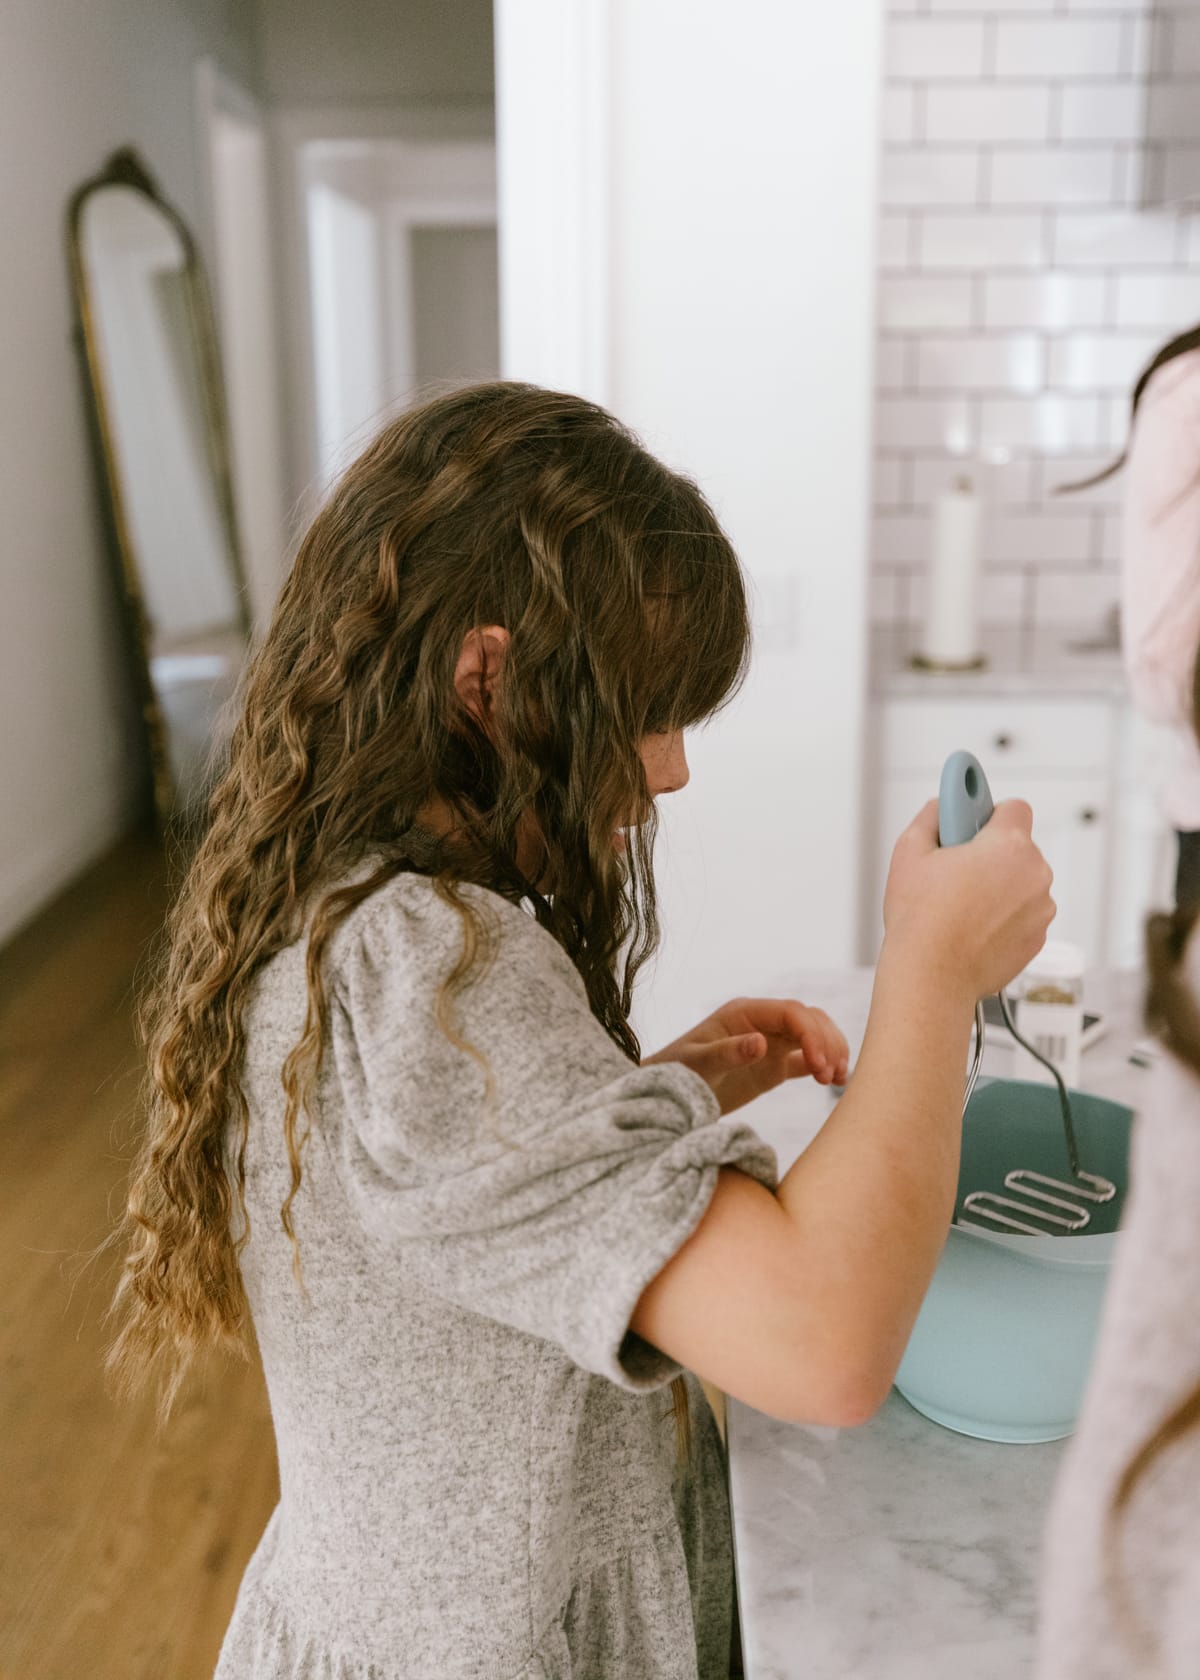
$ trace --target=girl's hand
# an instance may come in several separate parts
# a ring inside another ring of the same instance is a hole
[[[824,1012],[794,1000],[733,999],[686,1034],[644,1060],[643,1065],[677,1060],[702,1076],[716,1094],[725,1115],[789,1079],[811,1074],[820,1084],[842,1083],[847,1079],[849,1050],[845,1037]]]
[[[1052,872],[1032,838],[1032,811],[1024,801],[1011,800],[998,803],[991,819],[969,842],[944,848],[938,846],[938,802],[931,799],[901,836],[894,847],[884,900],[885,945],[904,950],[904,961],[933,972],[940,981],[965,993],[972,1002],[1008,984],[1041,949],[1056,908],[1050,893]]]

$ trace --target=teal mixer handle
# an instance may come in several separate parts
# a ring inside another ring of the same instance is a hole
[[[992,816],[994,805],[986,777],[977,759],[964,749],[950,754],[943,767],[938,797],[939,844],[944,847],[964,843],[973,838]],[[985,1021],[982,1000],[977,1000],[975,1010],[975,1035],[974,1050],[963,1097],[964,1113],[979,1077],[984,1049]],[[1015,1030],[1002,992],[1002,1008],[1011,1030]]]
[[[938,806],[939,828],[939,844],[944,847],[963,843],[973,838],[992,816],[994,805],[987,779],[977,759],[964,749],[951,753],[945,762],[940,780]]]

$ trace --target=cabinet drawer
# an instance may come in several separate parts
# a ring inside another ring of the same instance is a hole
[[[936,793],[938,775],[949,752],[962,748],[974,753],[990,778],[1026,773],[1082,775],[1108,772],[1113,724],[1111,704],[1104,700],[1011,700],[1000,698],[960,701],[924,698],[917,700],[890,699],[881,706],[879,765],[885,776],[921,771],[931,778],[931,794]]]

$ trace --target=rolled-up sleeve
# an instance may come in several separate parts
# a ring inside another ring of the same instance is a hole
[[[656,1388],[677,1375],[680,1367],[629,1331],[630,1317],[643,1290],[698,1226],[710,1202],[720,1166],[735,1166],[772,1189],[778,1180],[775,1154],[742,1119],[722,1119],[714,1093],[700,1077],[677,1062],[639,1067],[626,1058],[592,1015],[581,978],[558,943],[521,910],[479,889],[469,889],[471,900],[498,928],[494,960],[455,1003],[457,1045],[434,1020],[434,997],[461,950],[462,920],[424,881],[407,881],[370,909],[340,952],[333,989],[332,1050],[349,1118],[340,1144],[343,1179],[365,1228],[414,1283],[457,1305],[559,1345],[579,1366],[629,1389]]]

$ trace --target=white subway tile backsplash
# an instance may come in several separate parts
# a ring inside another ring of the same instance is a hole
[[[949,15],[985,12],[990,15],[1003,13],[1052,14],[1059,9],[1059,0],[927,0],[927,9],[932,13]],[[889,11],[893,1],[889,0]]]
[[[1110,465],[1114,458],[1113,452],[1105,450],[1080,454],[1066,454],[1039,462],[1038,498],[1047,510],[1071,510],[1084,506],[1091,508],[1114,508],[1120,505],[1122,493],[1122,481],[1119,474],[1089,489],[1059,493],[1060,487],[1091,478]]]
[[[912,564],[925,561],[929,551],[930,517],[927,509],[918,513],[878,513],[873,520],[872,553],[875,561],[883,565]]]
[[[979,441],[982,448],[1035,449],[1048,454],[1100,448],[1105,440],[1100,407],[1093,397],[1043,394],[1024,398],[985,397],[980,404]]]
[[[979,598],[981,622],[991,625],[1014,626],[1023,623],[1025,615],[1025,579],[1022,572],[1006,571],[985,571],[981,577]]]
[[[1096,399],[1101,417],[1100,436],[1100,446],[1111,450],[1115,456],[1124,450],[1128,442],[1131,390],[1106,396],[1098,395]]]
[[[1098,275],[1046,271],[1035,275],[988,275],[984,281],[984,324],[988,329],[1027,328],[1063,329],[1070,327],[1103,325],[1105,317],[1105,279]]]
[[[1120,582],[1118,574],[1105,570],[1095,569],[1068,574],[1047,572],[1038,576],[1036,598],[1038,623],[1044,625],[1060,625],[1078,628],[1099,627],[1119,600]]]
[[[886,330],[909,330],[918,329],[947,330],[971,327],[973,320],[973,282],[970,276],[889,275],[882,278],[879,287],[879,324]]]
[[[1144,202],[1158,202],[1161,198],[1160,174],[1162,166],[1161,147],[1142,144],[1131,144],[1117,147],[1117,159],[1114,183],[1113,203],[1137,211]]]
[[[1149,13],[1138,16],[1127,15],[1124,21],[1124,31],[1122,57],[1122,69],[1124,74],[1142,82],[1148,73],[1151,61],[1153,41],[1152,22]]]
[[[1035,392],[1044,381],[1044,344],[1040,337],[1030,334],[991,337],[923,338],[918,345],[916,386],[921,390],[1008,391]]]
[[[1174,216],[1167,213],[1132,214],[1126,211],[1087,212],[1062,210],[1054,218],[1052,241],[1054,266],[1121,267],[1166,267],[1172,262],[1175,244]]]
[[[876,343],[876,388],[881,391],[898,392],[905,390],[907,385],[906,374],[907,342],[902,339],[882,337]]]
[[[916,95],[913,83],[895,83],[885,86],[883,93],[882,122],[882,137],[885,145],[910,143],[914,137],[914,122]]]
[[[895,574],[890,570],[876,566],[869,577],[868,602],[869,619],[872,625],[891,625],[901,621],[898,606]]]
[[[896,508],[908,505],[907,482],[909,475],[907,457],[877,453],[873,462],[872,483],[872,502],[876,508]]]
[[[974,459],[968,463],[943,455],[918,455],[912,459],[911,503],[917,508],[929,506],[934,496],[952,487],[956,480],[966,473],[976,485],[980,495],[988,506],[1022,506],[1032,503],[1036,459],[1031,455],[1017,456],[1000,463]]]
[[[890,20],[885,34],[884,57],[888,78],[927,81],[944,78],[978,77],[983,70],[984,26],[982,18],[905,18]]]
[[[1050,86],[985,85],[973,83],[966,86],[931,86],[926,93],[924,137],[927,142],[1045,140],[1049,137]]]
[[[912,218],[907,212],[891,212],[884,210],[879,217],[878,230],[877,260],[882,270],[902,269],[909,266]]]
[[[998,565],[1035,564],[1039,566],[1076,567],[1088,564],[1092,522],[1090,513],[1060,514],[992,509],[984,524],[983,543],[985,563]]]
[[[921,267],[932,269],[986,269],[1012,267],[1038,267],[1046,258],[1045,222],[1039,214],[949,213],[932,211],[920,217],[918,227],[918,260]]]
[[[1100,544],[1100,563],[1105,570],[1119,569],[1124,555],[1124,522],[1121,514],[1107,514],[1102,521]]]
[[[1023,148],[996,152],[991,161],[991,202],[999,206],[1053,205],[1101,205],[1111,202],[1114,176],[1113,152],[1111,148],[1052,146],[1043,148]]]
[[[1117,276],[1116,318],[1121,327],[1152,326],[1164,329],[1181,330],[1200,321],[1200,275],[1177,270],[1152,273]]]
[[[1138,140],[1144,137],[1146,130],[1146,88],[1141,82],[1115,81],[1109,82],[1066,84],[1062,90],[1060,138],[1065,142]]]
[[[1085,335],[1077,334],[1051,342],[1048,379],[1051,386],[1068,391],[1125,391],[1131,388],[1139,372],[1153,354],[1160,340],[1158,335],[1132,334]]]
[[[918,148],[890,148],[883,154],[881,176],[881,202],[888,207],[943,205],[974,205],[979,197],[979,154],[975,149],[929,150]]]
[[[926,590],[932,500],[962,473],[973,478],[984,505],[984,622],[1098,623],[1117,592],[1123,474],[1079,494],[1057,496],[1055,485],[1094,475],[1125,446],[1131,382],[1163,340],[1200,318],[1200,215],[1140,209],[1148,192],[1179,189],[1144,127],[1145,75],[1152,60],[1184,117],[1200,108],[1200,0],[887,0],[879,257],[872,621],[920,624]]]
[[[1098,77],[1119,75],[1122,68],[1122,21],[1117,18],[1076,18],[1018,19],[1004,17],[996,23],[996,74],[1000,77]]]
[[[889,450],[944,449],[952,453],[966,453],[975,445],[976,429],[971,399],[957,395],[934,397],[884,395],[876,399],[876,441],[878,446]]]

